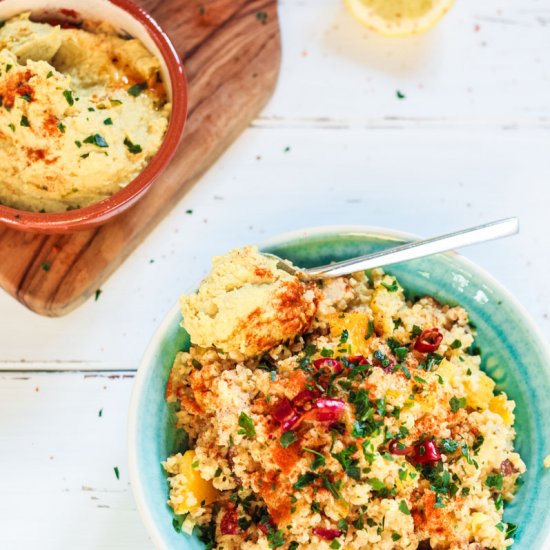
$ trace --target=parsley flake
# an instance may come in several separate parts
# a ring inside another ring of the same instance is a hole
[[[124,143],[128,149],[130,153],[134,154],[138,154],[142,152],[142,147],[138,144],[134,144],[129,138],[125,138]]]
[[[63,94],[67,102],[70,106],[73,106],[75,102],[73,95],[73,91],[69,89],[70,90],[65,90],[64,89]]]
[[[243,435],[245,435],[250,438],[256,435],[256,433],[252,419],[245,413],[241,412],[238,420],[238,424],[241,429],[236,433]]]
[[[283,433],[280,438],[280,443],[281,447],[286,448],[287,448],[299,439],[295,431],[291,430],[290,430]]]
[[[108,143],[105,140],[101,135],[96,133],[89,136],[85,139],[84,138],[83,143],[91,144],[101,148],[105,148],[109,147]]]
[[[148,88],[148,84],[146,82],[142,82],[136,84],[132,86],[127,90],[129,94],[133,96],[133,97],[137,97],[144,91]]]

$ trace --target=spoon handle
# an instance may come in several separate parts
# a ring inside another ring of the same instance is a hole
[[[413,242],[367,255],[324,266],[302,270],[302,274],[307,278],[329,278],[353,273],[359,271],[375,268],[419,258],[466,246],[512,235],[519,232],[519,220],[515,217],[505,219],[488,223],[441,236]]]

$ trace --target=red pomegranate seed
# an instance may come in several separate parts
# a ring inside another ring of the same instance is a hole
[[[416,350],[423,353],[428,353],[435,352],[438,348],[442,341],[443,336],[437,328],[425,330],[419,335],[415,343],[414,348]]]
[[[331,541],[339,537],[343,534],[343,530],[326,528],[315,527],[313,530],[314,534],[318,536],[323,539]]]
[[[277,422],[282,423],[288,419],[296,414],[294,409],[289,401],[285,398],[279,403],[277,405],[274,409],[271,414],[272,416]]]

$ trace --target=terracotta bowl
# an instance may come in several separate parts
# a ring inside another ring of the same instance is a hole
[[[107,21],[116,28],[137,38],[160,60],[162,75],[172,107],[171,115],[167,131],[160,149],[141,173],[125,187],[108,198],[90,206],[61,213],[38,213],[19,210],[0,205],[0,223],[19,230],[41,233],[65,233],[93,228],[105,223],[135,204],[145,193],[166,167],[176,151],[180,141],[186,121],[188,98],[187,84],[182,63],[174,47],[166,34],[149,14],[129,0],[1,0],[0,5],[0,20],[6,20],[22,12],[29,11],[41,18],[65,20],[69,23],[83,19]]]

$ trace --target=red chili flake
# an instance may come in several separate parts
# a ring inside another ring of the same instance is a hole
[[[221,533],[224,535],[235,535],[240,533],[240,529],[238,525],[238,513],[236,509],[234,509],[226,512],[221,521],[220,526]]]
[[[302,420],[309,421],[332,422],[339,420],[341,416],[346,408],[345,402],[338,399],[324,398],[319,398],[313,404],[312,409],[301,416],[300,423]]]
[[[443,339],[443,336],[436,327],[432,329],[423,330],[421,334],[418,337],[415,343],[414,349],[418,351],[423,353],[434,352],[437,350]]]
[[[279,403],[271,413],[273,417],[277,422],[281,423],[283,422],[295,414],[295,411],[291,403],[285,398]]]
[[[438,450],[434,441],[425,441],[418,444],[414,447],[414,453],[412,457],[411,456],[411,461],[417,464],[431,464],[437,462],[441,459],[441,455]]]
[[[339,537],[343,534],[343,530],[326,528],[315,527],[313,530],[314,534],[326,540],[330,541],[335,539]]]
[[[390,454],[398,455],[400,456],[404,456],[410,454],[413,450],[413,448],[409,446],[400,447],[401,444],[397,441],[396,440],[392,440],[389,445],[389,450]]]

